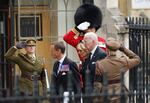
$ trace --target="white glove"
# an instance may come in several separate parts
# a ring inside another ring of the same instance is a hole
[[[76,27],[80,30],[84,30],[89,29],[87,28],[91,25],[90,24],[89,22],[84,22],[80,24]]]

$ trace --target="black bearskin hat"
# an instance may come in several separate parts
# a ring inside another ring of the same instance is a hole
[[[77,8],[77,9],[74,16],[75,25],[77,26],[83,22],[88,21],[86,22],[90,22],[90,27],[88,28],[95,28],[97,30],[101,27],[102,19],[102,15],[101,11],[98,7],[93,4],[86,3],[84,4],[83,4]]]

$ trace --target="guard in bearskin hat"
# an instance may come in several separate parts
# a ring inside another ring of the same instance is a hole
[[[88,52],[85,47],[83,43],[82,42],[83,38],[85,33],[90,32],[94,32],[94,33],[101,27],[102,19],[102,15],[101,11],[98,7],[93,4],[91,4],[85,3],[78,7],[75,13],[74,18],[75,24],[76,26],[70,31],[66,34],[65,34],[63,38],[64,40],[65,41],[72,46],[75,47],[78,53],[80,60],[83,61],[87,56]],[[102,48],[105,52],[106,50],[105,41],[106,40],[100,37],[98,37],[99,43],[100,48]]]

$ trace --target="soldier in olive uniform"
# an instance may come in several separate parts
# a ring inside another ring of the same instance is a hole
[[[41,60],[37,59],[39,58],[35,55],[36,44],[36,40],[32,39],[29,39],[25,41],[27,42],[22,42],[18,44],[17,45],[10,48],[5,55],[6,59],[9,61],[13,62],[19,66],[21,73],[21,77],[19,79],[19,87],[21,95],[24,95],[27,91],[28,95],[33,95],[34,85],[34,81],[37,81],[38,85],[38,87],[39,95],[43,95],[44,92],[45,94],[46,86],[46,82],[45,75],[44,66]],[[24,48],[26,52],[25,54],[20,52],[19,53],[19,49],[23,49]]]
[[[95,74],[96,76],[100,76],[104,74],[105,73],[107,73],[108,84],[107,89],[108,87],[108,93],[112,94],[112,91],[115,90],[115,93],[120,94],[121,88],[121,71],[124,72],[128,71],[128,70],[132,69],[140,63],[140,57],[130,50],[121,45],[117,40],[111,37],[109,38],[108,38],[106,42],[106,46],[108,50],[108,56],[104,59],[100,61],[97,61],[96,65]],[[108,98],[110,102],[108,103],[121,103],[120,98],[121,100],[121,95],[113,95],[115,96],[111,96]],[[95,89],[100,92],[101,92],[101,88],[103,90],[99,84],[100,83],[95,82]],[[116,53],[117,51],[118,50],[125,54],[126,56],[117,57]],[[125,86],[122,88],[126,91],[124,92],[128,92],[128,91]],[[99,103],[101,103],[100,101]]]

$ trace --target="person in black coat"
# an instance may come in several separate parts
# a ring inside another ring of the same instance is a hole
[[[51,91],[53,91],[53,94],[60,95],[61,95],[65,92],[74,92],[76,95],[76,93],[80,93],[81,89],[80,84],[80,75],[77,64],[73,61],[67,57],[66,58],[65,51],[65,46],[63,42],[61,41],[55,43],[53,48],[52,55],[54,59],[57,59],[55,63],[54,63],[51,83]]]
[[[107,55],[102,49],[98,47],[98,41],[97,36],[96,34],[92,32],[87,32],[89,33],[86,33],[83,39],[83,42],[85,46],[89,51],[89,57],[85,59],[85,62],[84,60],[82,68],[81,73],[83,80],[83,93],[88,92],[90,93],[93,92],[94,82],[94,80],[100,80],[98,81],[102,82],[102,77],[100,78],[95,77],[95,64],[97,60],[99,60],[104,59]]]

